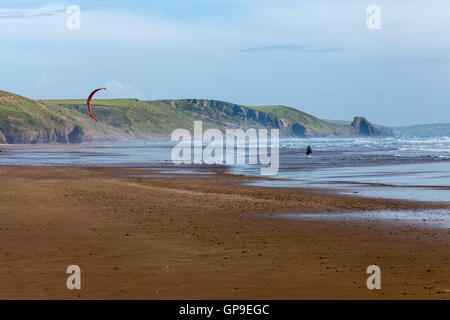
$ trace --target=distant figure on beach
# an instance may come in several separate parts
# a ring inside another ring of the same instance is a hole
[[[307,158],[309,158],[311,153],[312,153],[312,149],[310,145],[308,145],[306,149],[306,154]]]

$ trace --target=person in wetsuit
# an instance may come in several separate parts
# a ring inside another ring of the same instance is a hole
[[[312,152],[312,149],[310,145],[308,145],[306,149],[306,154],[309,158],[309,156]]]

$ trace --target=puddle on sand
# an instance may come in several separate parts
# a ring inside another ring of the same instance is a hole
[[[398,199],[415,201],[434,202],[450,202],[450,190],[445,187],[417,187],[409,186],[405,187],[399,186],[377,186],[360,184],[332,183],[319,183],[306,181],[292,180],[259,180],[246,183],[247,185],[269,187],[292,187],[290,188],[302,187],[332,189],[337,192],[344,195],[360,196],[364,197],[390,199]]]
[[[341,213],[286,213],[272,214],[270,218],[276,218],[302,220],[343,221],[350,222],[362,221],[375,222],[385,222],[400,223],[404,225],[413,225],[416,227],[446,229],[450,229],[450,210],[444,210],[406,211],[373,211],[363,212]]]
[[[122,177],[148,178],[185,178],[189,176],[204,175],[213,175],[217,173],[210,171],[199,170],[187,168],[128,168],[129,170],[133,170],[136,172],[142,171],[145,172],[150,172],[152,173],[132,174],[126,175],[122,175]]]
[[[398,199],[429,202],[450,202],[450,190],[437,188],[413,187],[383,187],[361,186],[357,188],[353,187],[345,187],[340,190],[339,193],[344,194],[375,198],[392,199]]]
[[[160,168],[155,167],[151,168],[128,168],[129,170],[144,171],[152,171],[164,174],[169,174],[190,175],[212,175],[216,174],[215,172],[211,171],[207,171],[198,169],[182,168],[172,168],[168,167]]]

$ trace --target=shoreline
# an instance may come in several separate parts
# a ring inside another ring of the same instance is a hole
[[[214,175],[203,174],[171,177],[153,172],[154,177],[138,178],[120,176],[136,173],[137,169],[93,167],[66,167],[0,166],[2,185],[0,192],[0,253],[4,258],[0,264],[0,299],[270,299],[450,299],[450,235],[448,230],[362,219],[355,221],[295,220],[273,219],[266,213],[330,213],[387,210],[415,210],[450,209],[450,204],[378,199],[333,194],[330,190],[307,188],[278,188],[246,186],[242,183],[254,179],[247,176],[234,176],[217,169]],[[67,265],[78,264],[82,271],[82,291],[68,291],[65,285]],[[382,272],[382,290],[368,290],[364,284],[368,276],[364,270],[371,264],[380,265]]]

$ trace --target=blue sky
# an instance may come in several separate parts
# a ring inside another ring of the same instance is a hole
[[[377,123],[389,125],[403,125],[422,123],[450,122],[450,0],[371,0],[314,0],[242,0],[78,1],[0,0],[0,89],[17,93],[33,98],[85,98],[93,88],[106,86],[109,90],[103,93],[103,97],[134,97],[142,99],[183,98],[210,98],[251,105],[278,104],[291,106],[325,119],[350,119],[359,114]],[[373,3],[381,7],[381,30],[368,30],[366,8]],[[81,30],[68,30],[66,7],[72,4],[81,6]]]

